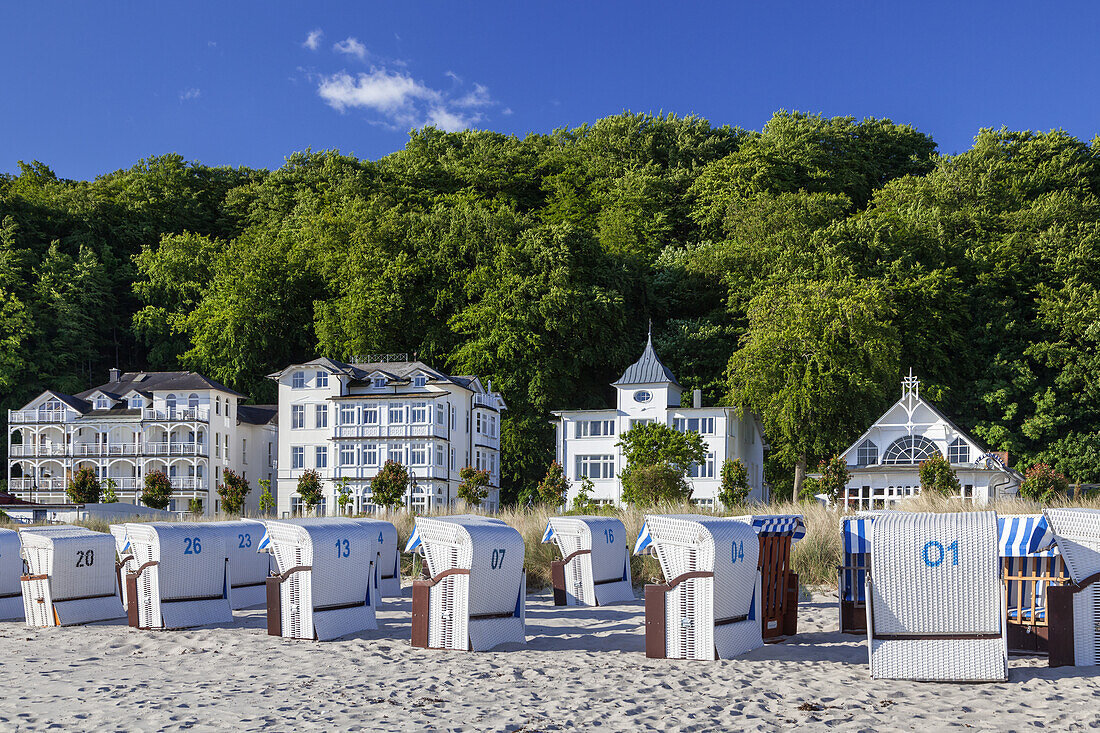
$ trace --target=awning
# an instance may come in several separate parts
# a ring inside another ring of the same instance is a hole
[[[633,552],[634,555],[651,554],[650,548],[652,544],[652,538],[646,521],[643,525],[636,542]]]
[[[843,521],[842,529],[843,551],[845,555],[864,554],[871,552],[871,535],[874,517],[851,517]]]
[[[1057,553],[1054,548],[1055,536],[1050,530],[1045,517],[1041,515],[1008,515],[998,517],[1000,537],[1000,557],[1053,556]]]
[[[270,544],[271,540],[270,536],[268,532],[265,527],[264,533],[257,547],[257,552],[262,552],[267,551]]]
[[[805,536],[806,530],[802,515],[750,515],[737,518],[746,521],[750,521],[757,534],[761,536],[790,536],[792,540],[792,547]]]

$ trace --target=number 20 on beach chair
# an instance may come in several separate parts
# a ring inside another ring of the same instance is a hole
[[[20,579],[27,626],[40,627],[73,625],[122,618],[124,614],[118,591],[114,559],[114,541],[111,535],[68,525],[22,529],[19,534],[26,573]]]
[[[618,602],[634,600],[627,549],[625,528],[620,520],[610,517],[588,516],[551,517],[542,539],[543,543],[556,542],[562,554],[562,560],[550,562],[555,606],[576,605],[600,606]]]

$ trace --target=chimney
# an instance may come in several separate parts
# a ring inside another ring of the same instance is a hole
[[[109,381],[113,383],[120,381],[121,373],[118,368],[110,368],[109,373],[110,378]]]
[[[693,408],[702,408],[702,396],[701,389],[693,389]]]

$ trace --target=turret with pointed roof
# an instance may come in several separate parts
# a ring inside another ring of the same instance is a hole
[[[680,385],[671,371],[661,361],[655,351],[652,341],[652,335],[650,331],[644,351],[640,358],[626,369],[623,374],[612,386],[670,383],[680,388]]]

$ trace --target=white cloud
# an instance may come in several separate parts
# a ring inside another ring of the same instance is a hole
[[[193,100],[199,98],[201,94],[201,90],[197,88],[190,88],[179,93],[179,99],[181,102]]]
[[[454,132],[463,130],[469,128],[480,119],[479,115],[466,116],[459,113],[453,112],[443,107],[432,107],[427,114],[427,123],[448,132]]]
[[[322,29],[313,29],[308,35],[306,39],[302,44],[302,46],[312,51],[316,51],[319,48],[321,40],[324,35]]]
[[[513,114],[513,110],[509,107],[505,107],[502,111],[502,115],[508,116]]]
[[[439,94],[406,75],[376,68],[369,73],[360,73],[354,77],[343,71],[323,78],[318,88],[318,93],[330,106],[342,112],[350,108],[364,108],[380,112],[400,122],[416,118],[414,102],[419,100],[432,102],[439,98]]]
[[[361,60],[365,60],[368,54],[367,48],[356,37],[349,37],[343,41],[337,42],[333,47],[334,51],[340,53],[357,57]]]
[[[444,75],[449,78],[451,78],[454,82],[458,84],[463,84],[463,79],[454,72],[455,71],[447,70]]]
[[[473,107],[482,107],[494,104],[489,94],[488,88],[483,85],[474,83],[474,90],[453,101],[454,106],[466,108]]]

